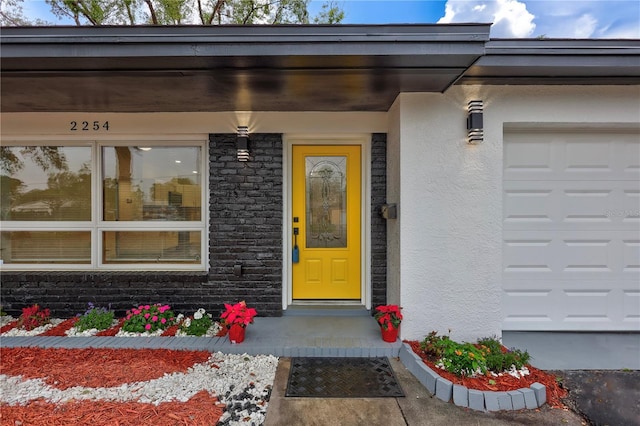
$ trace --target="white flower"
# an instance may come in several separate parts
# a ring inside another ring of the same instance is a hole
[[[206,312],[205,309],[201,308],[199,308],[194,314],[194,319],[198,320],[201,319]]]
[[[185,319],[184,323],[183,323],[186,328],[190,327],[191,323],[191,321],[188,317],[187,319]]]

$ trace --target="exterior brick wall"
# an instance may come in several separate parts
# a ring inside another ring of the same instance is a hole
[[[256,309],[261,316],[282,316],[282,228],[283,224],[282,167],[283,144],[281,134],[251,134],[249,143],[250,159],[246,162],[238,162],[236,158],[235,135],[219,134],[210,136],[210,262],[209,285],[212,291],[211,303],[235,302],[243,300]],[[234,275],[235,265],[241,265],[241,276]]]
[[[111,306],[119,316],[134,305],[153,303],[169,303],[175,311],[187,313],[195,307],[204,306],[206,310],[217,308],[209,304],[203,304],[202,301],[207,299],[207,276],[204,272],[89,272],[66,271],[62,272],[3,272],[0,278],[2,282],[2,309],[14,316],[20,315],[22,308],[36,303],[51,310],[52,316],[69,317],[86,310],[88,301],[98,306]]]
[[[381,215],[381,206],[386,203],[386,134],[372,134],[371,163],[371,235],[371,256],[372,302],[372,308],[387,303],[387,272],[386,221]]]
[[[2,307],[8,313],[18,316],[21,308],[36,303],[49,308],[54,316],[68,317],[85,310],[88,302],[101,306],[110,305],[120,316],[133,305],[152,303],[168,303],[177,312],[188,313],[202,306],[215,314],[223,309],[223,304],[244,300],[258,311],[260,316],[282,316],[282,286],[283,166],[282,162],[283,144],[281,134],[252,134],[250,138],[250,160],[244,163],[236,161],[235,134],[214,134],[210,136],[209,163],[210,167],[209,272],[83,272],[71,271],[49,272],[4,272],[0,274]],[[386,221],[380,216],[380,206],[386,202],[386,134],[374,134],[372,150],[372,201],[371,234],[372,296],[373,306],[386,303]],[[233,273],[236,265],[242,267],[240,276]]]

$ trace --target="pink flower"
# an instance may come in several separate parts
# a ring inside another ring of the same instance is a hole
[[[163,318],[159,321],[163,324],[165,324],[167,320],[164,318]]]
[[[151,319],[153,321],[151,322],[155,322],[158,321],[158,317],[154,315]]]
[[[152,326],[150,325],[152,324],[146,324],[145,327],[146,330],[150,330]]]
[[[138,309],[142,309],[145,307],[143,305],[139,305]]]
[[[147,319],[151,316],[150,315],[149,313],[145,313],[144,316],[145,319]]]
[[[149,305],[145,305],[144,308],[145,310],[149,310],[150,308],[150,306]]]
[[[137,309],[133,309],[132,312],[133,314],[137,315],[141,313],[141,311]]]

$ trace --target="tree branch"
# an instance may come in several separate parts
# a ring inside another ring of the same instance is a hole
[[[152,22],[154,25],[158,25],[158,21],[156,13],[152,3],[151,0],[144,0],[148,7],[150,12]]]

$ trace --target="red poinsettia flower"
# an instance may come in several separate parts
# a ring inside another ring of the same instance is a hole
[[[253,322],[253,318],[257,315],[257,311],[253,308],[247,308],[245,301],[242,301],[234,305],[226,304],[225,305],[226,312],[225,310],[221,315],[221,319],[223,319],[228,329],[234,324],[244,327]]]
[[[375,308],[376,312],[375,311],[374,317],[380,325],[380,326],[386,330],[389,330],[393,328],[397,329],[399,326],[403,318],[401,311],[400,313],[401,308],[397,305],[382,305]]]

